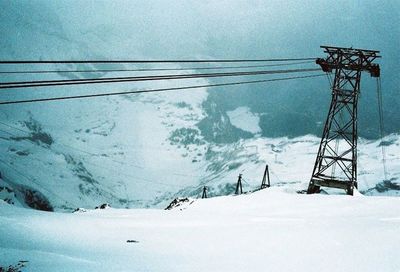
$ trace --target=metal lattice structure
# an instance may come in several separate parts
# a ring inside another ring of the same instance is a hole
[[[260,189],[269,188],[270,186],[270,178],[269,173],[268,164],[267,164],[265,169],[261,185]]]
[[[205,185],[203,188],[202,195],[202,199],[208,198],[207,197],[207,188]]]
[[[238,195],[243,193],[242,184],[242,174],[239,174],[236,186],[235,194]]]
[[[318,58],[315,62],[320,65],[323,71],[329,74],[334,71],[334,79],[332,85],[332,98],[317,156],[307,193],[310,194],[319,192],[321,186],[337,188],[346,190],[346,194],[353,195],[354,188],[357,188],[357,106],[360,89],[361,73],[365,71],[369,72],[372,77],[380,77],[380,69],[379,65],[372,62],[381,56],[378,56],[379,51],[359,49],[334,47],[328,46],[321,46],[328,55],[326,59]]]

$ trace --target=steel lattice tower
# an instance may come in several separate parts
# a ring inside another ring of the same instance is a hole
[[[207,197],[207,188],[205,185],[203,188],[202,195],[202,199],[208,198]]]
[[[360,83],[362,71],[368,71],[372,77],[380,77],[380,68],[378,64],[371,63],[378,57],[379,51],[348,48],[343,48],[327,46],[321,46],[328,55],[326,59],[317,58],[316,63],[320,65],[323,71],[329,73],[335,72],[334,80],[332,84],[332,98],[313,171],[307,193],[310,194],[319,192],[321,186],[337,188],[346,190],[346,194],[353,195],[354,186],[357,188],[357,109],[358,97],[360,93]]]
[[[239,174],[238,179],[236,186],[235,194],[238,195],[243,193],[242,186],[242,174]]]
[[[260,189],[269,188],[270,186],[270,179],[269,174],[268,163],[265,168],[264,174],[263,176],[262,183]]]

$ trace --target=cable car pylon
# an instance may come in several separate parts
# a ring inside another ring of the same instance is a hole
[[[308,188],[307,193],[311,194],[320,192],[320,187],[329,187],[343,189],[351,196],[357,186],[357,106],[360,89],[361,73],[364,71],[369,72],[372,77],[380,77],[380,66],[372,62],[378,58],[379,51],[360,49],[346,48],[327,46],[320,46],[328,56],[324,59],[319,57],[316,61],[325,73],[335,73],[334,81],[332,85],[332,99],[322,136],[317,156]]]

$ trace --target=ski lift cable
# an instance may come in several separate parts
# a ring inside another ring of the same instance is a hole
[[[157,81],[166,80],[179,80],[186,79],[209,78],[234,77],[250,76],[274,74],[298,73],[303,72],[313,72],[320,71],[320,68],[302,68],[300,69],[270,70],[250,71],[228,72],[206,73],[179,74],[136,76],[115,77],[97,78],[66,79],[60,80],[46,80],[26,81],[22,81],[0,82],[0,89],[25,88],[41,87],[58,86],[90,84],[120,83],[127,82]]]
[[[58,144],[67,148],[70,149],[89,155],[97,157],[102,155],[101,154],[97,154],[78,148],[62,143],[58,141],[55,143]],[[0,120],[0,124],[4,126],[8,127],[17,131],[18,131],[29,134],[32,132],[19,128],[15,127],[1,121]],[[109,160],[120,164],[125,164],[127,163],[123,162],[113,159],[110,158]],[[131,164],[129,165],[138,168],[143,169],[143,167],[139,165]],[[15,137],[20,137],[17,135],[9,132],[3,131]],[[30,142],[32,142],[27,139],[21,139]]]
[[[8,163],[1,159],[0,158],[0,163],[1,163],[7,167],[12,170],[18,175],[22,177],[27,181],[35,184],[44,190],[53,195],[54,195],[61,200],[65,202],[65,203],[73,206],[72,203],[71,203],[57,194],[44,187],[43,185],[36,181],[36,179],[32,177],[29,177],[25,174]]]
[[[235,69],[262,68],[267,67],[289,66],[310,63],[314,63],[314,61],[301,61],[303,62],[281,63],[277,64],[257,65],[233,66],[225,66],[203,67],[196,67],[174,68],[147,68],[127,69],[129,68],[121,69],[86,69],[64,70],[31,70],[9,71],[0,71],[0,74],[51,74],[58,73],[56,74],[73,73],[97,73],[120,72],[141,72],[164,71],[179,71],[202,70],[212,70]]]
[[[0,105],[17,104],[39,102],[43,102],[64,100],[79,99],[91,98],[98,97],[102,97],[131,94],[153,93],[160,92],[175,91],[182,90],[197,89],[214,87],[231,86],[249,84],[253,84],[269,82],[282,81],[290,80],[299,79],[311,78],[324,76],[324,74],[317,74],[315,75],[311,75],[290,77],[258,80],[248,81],[233,82],[212,84],[194,85],[179,87],[166,88],[152,89],[147,89],[130,91],[126,91],[106,93],[84,94],[80,95],[57,97],[52,97],[31,99],[0,101]]]
[[[382,93],[381,88],[381,79],[379,76],[377,79],[377,98],[378,102],[379,122],[379,128],[380,132],[381,144],[380,142],[382,155],[382,160],[384,175],[385,180],[389,179],[388,178],[387,168],[386,163],[386,149],[385,144],[383,141],[385,135],[384,134],[384,128],[383,109]]]
[[[131,178],[140,179],[144,181],[153,182],[163,185],[168,186],[171,184],[162,183],[153,181],[153,180],[143,178],[127,174],[122,172],[118,172],[118,174],[121,174]],[[117,172],[117,171],[106,167],[103,165],[96,164],[92,162],[85,160],[85,163],[96,167],[105,169],[113,172]],[[204,176],[198,176],[181,173],[176,173],[174,172],[169,175],[178,176],[194,177],[199,178]],[[144,167],[131,164],[127,164],[119,161],[111,160],[113,161],[121,164],[125,164],[128,166],[133,166],[138,167],[142,169],[146,169]],[[0,132],[3,132],[9,135],[16,137],[18,137],[19,136],[4,130],[0,130]],[[89,152],[87,152],[83,150],[79,150],[79,151],[92,155],[96,155]],[[68,148],[72,148],[72,147],[68,145],[62,144],[64,146]],[[21,139],[23,140],[32,143],[32,142],[27,139]],[[38,159],[36,159],[38,160],[46,163],[48,163],[42,160]],[[25,132],[27,132],[26,131],[18,129],[19,130]],[[0,122],[0,124],[5,124],[1,122]]]
[[[316,57],[306,57],[304,58],[282,58],[260,59],[183,59],[153,60],[141,60],[137,59],[127,60],[38,60],[0,60],[0,65],[9,64],[78,64],[109,63],[135,63],[139,64],[150,63],[228,63],[251,62],[280,62],[289,61],[316,60]]]

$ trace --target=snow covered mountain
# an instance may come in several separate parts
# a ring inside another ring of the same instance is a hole
[[[202,186],[207,185],[211,196],[232,193],[238,174],[243,173],[245,190],[256,189],[260,184],[265,164],[269,164],[273,186],[286,186],[293,191],[306,189],[319,143],[315,134],[321,131],[329,101],[328,83],[322,79],[238,88],[201,89],[188,93],[148,94],[86,100],[0,106],[0,198],[10,203],[48,210],[58,210],[94,207],[106,201],[114,207],[163,207],[176,196],[199,196]],[[321,55],[319,47],[323,42],[346,45],[351,39],[346,35],[331,35],[338,22],[326,13],[339,8],[344,14],[340,23],[355,29],[357,46],[381,49],[383,54],[382,69],[387,131],[391,133],[383,142],[387,149],[388,178],[383,177],[381,142],[375,139],[378,124],[375,108],[370,106],[374,94],[373,83],[365,76],[360,103],[360,129],[362,137],[359,147],[359,184],[361,193],[399,195],[399,153],[398,77],[392,72],[398,70],[398,51],[374,25],[383,24],[392,30],[394,39],[399,36],[395,11],[397,4],[383,3],[370,14],[374,1],[365,1],[361,4],[342,1],[341,5],[308,1],[317,9],[310,11],[304,3],[283,4],[279,1],[234,2],[214,1],[176,3],[153,1],[99,1],[89,4],[85,1],[76,1],[74,5],[61,1],[26,2],[10,1],[2,3],[0,51],[0,59],[117,59],[214,58],[218,57],[247,58]],[[130,90],[213,83],[207,80],[186,80],[179,82],[171,82],[98,86],[45,88],[32,91],[6,91],[1,93],[2,100]],[[84,74],[59,72],[55,75],[33,75],[1,74],[2,80],[64,79],[82,78]],[[138,68],[130,65],[96,65],[45,66],[46,69]],[[314,33],[316,22],[329,26],[316,34],[299,37],[298,33]],[[358,27],[365,13],[370,20]],[[96,73],[91,76],[116,76],[110,73]],[[368,40],[372,28],[374,32],[374,41]],[[6,71],[10,67],[0,66],[0,71]],[[117,75],[124,76],[133,74],[125,72]],[[22,69],[34,69],[38,67],[27,66]],[[283,25],[280,18],[287,18]],[[183,68],[176,65],[167,68]]]
[[[386,138],[378,141],[378,114],[375,81],[363,75],[358,111],[358,189],[351,198],[338,190],[326,189],[320,194],[304,195],[309,182],[330,100],[329,81],[324,77],[269,82],[265,84],[227,86],[165,93],[148,93],[35,103],[0,105],[0,271],[333,271],[398,271],[400,267],[399,249],[400,143],[399,86],[400,54],[399,1],[330,1],[308,0],[297,1],[263,0],[245,1],[211,0],[196,1],[124,0],[0,1],[0,60],[203,59],[313,58],[322,56],[320,44],[381,50],[380,60]],[[0,63],[0,82],[197,73],[200,68],[210,68],[211,64],[123,64],[7,65]],[[214,78],[70,86],[23,89],[1,89],[0,101],[105,93],[223,83],[228,80]],[[273,63],[283,68],[318,68],[314,61],[298,63]],[[259,190],[266,163],[270,169],[271,188]],[[236,180],[241,173],[245,194],[234,196]],[[142,69],[134,71],[104,72],[104,69]],[[64,70],[95,70],[95,73],[69,72]],[[208,199],[200,199],[204,185],[207,189]],[[42,70],[38,73],[8,73],[27,70]],[[272,79],[271,74],[250,79]],[[42,71],[58,70],[50,75]],[[388,175],[384,174],[384,156]],[[251,78],[236,77],[238,81]]]
[[[54,103],[45,105],[51,108],[52,114],[27,110],[9,117],[3,110],[3,119],[0,123],[1,140],[0,144],[2,183],[0,195],[3,200],[36,207],[41,205],[46,209],[73,209],[77,207],[92,208],[106,201],[114,207],[162,207],[176,196],[199,196],[203,185],[209,186],[209,196],[232,194],[238,174],[243,173],[245,190],[255,190],[260,184],[265,164],[269,164],[273,186],[283,186],[291,188],[293,192],[306,189],[320,140],[314,136],[305,136],[294,138],[264,138],[257,135],[259,128],[256,115],[244,108],[214,116],[213,131],[215,136],[228,130],[236,130],[251,134],[251,138],[238,140],[230,144],[215,143],[202,134],[200,129],[205,113],[202,106],[207,96],[207,90],[203,89],[193,93],[153,94],[115,97],[97,101],[94,108],[91,101],[86,100],[67,102],[68,111]],[[390,176],[384,182],[380,141],[360,139],[359,147],[359,188],[363,193],[396,195],[400,194],[399,181],[400,173],[399,169],[400,137],[394,134],[389,136],[381,143],[385,145],[387,156],[387,165]]]

